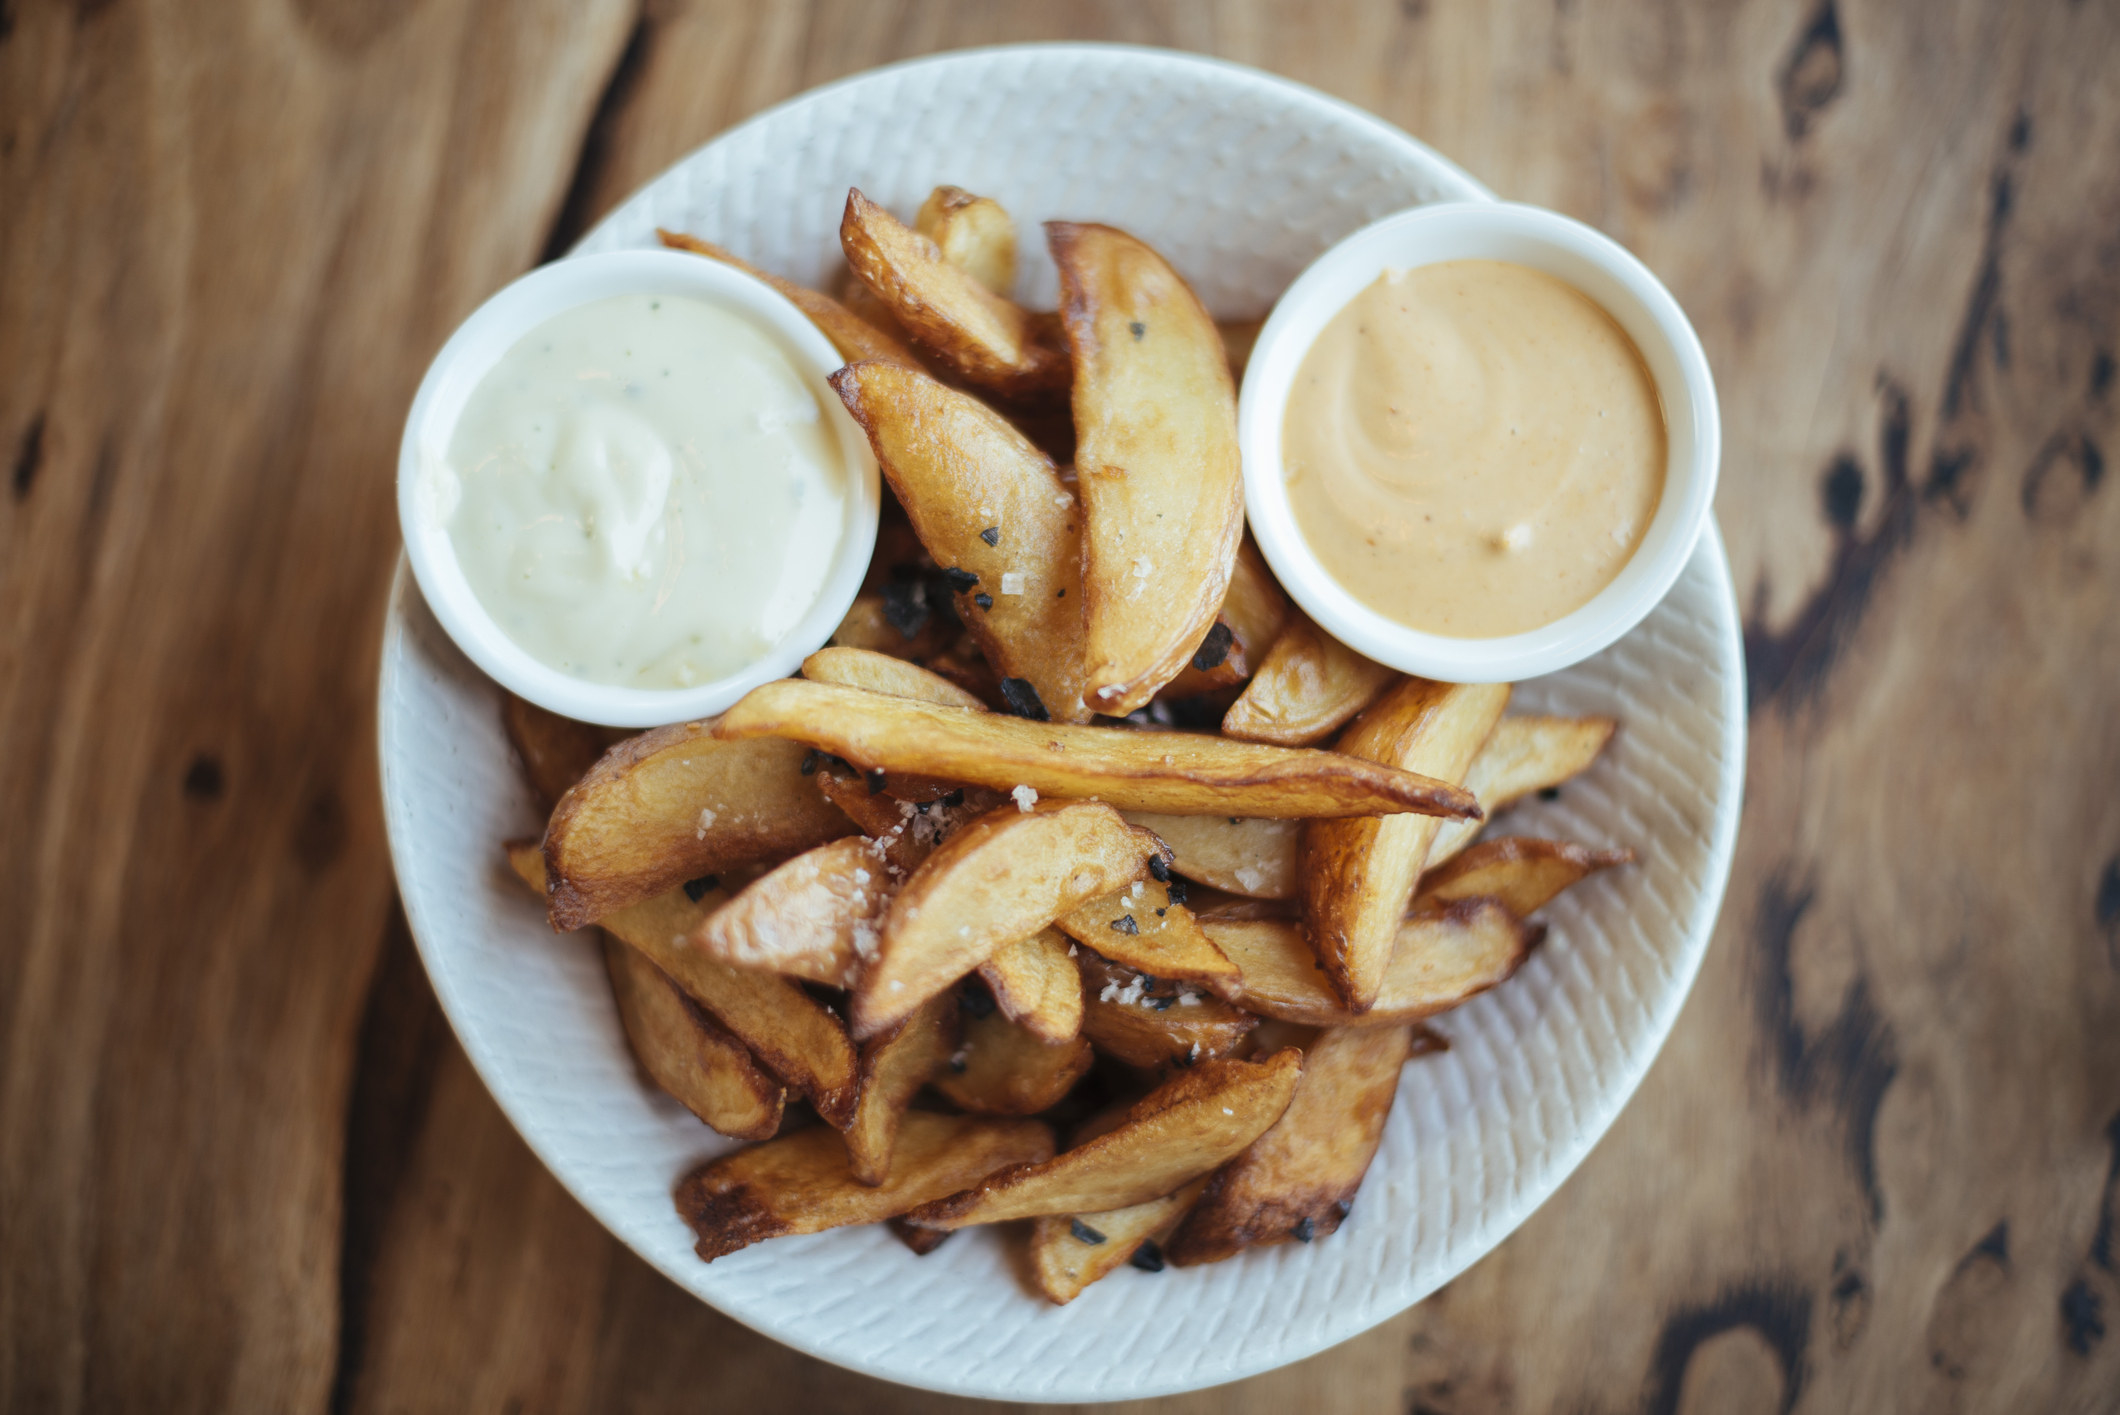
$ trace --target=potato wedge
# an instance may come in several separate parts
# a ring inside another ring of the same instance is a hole
[[[1462,788],[1341,754],[1234,742],[1198,734],[1035,722],[1012,716],[945,708],[835,685],[781,679],[753,690],[720,719],[715,731],[727,738],[782,737],[810,743],[866,769],[900,770],[1007,791],[1025,785],[1040,796],[1099,799],[1124,809],[1169,813],[1304,818],[1407,811],[1474,816],[1477,802]]]
[[[860,836],[850,836],[807,851],[755,880],[703,920],[686,942],[728,966],[803,979],[838,988],[851,988],[876,950],[882,919],[897,885],[880,844]]]
[[[688,942],[691,934],[729,898],[720,888],[704,888],[695,899],[690,889],[681,888],[617,911],[602,920],[602,928],[641,952],[746,1047],[759,1063],[805,1097],[828,1123],[841,1128],[851,1122],[859,1090],[858,1055],[841,1022],[793,982],[776,976],[732,968],[715,960]],[[506,846],[511,867],[533,890],[545,891],[545,856],[534,843],[520,841]]]
[[[930,1082],[938,1093],[964,1110],[980,1114],[1027,1115],[1040,1113],[1060,1101],[1090,1069],[1095,1056],[1087,1041],[1078,1036],[1063,1043],[1047,1044],[991,1006],[986,1011],[965,1014],[960,1047]],[[982,1005],[990,1001],[977,992],[967,992],[966,999],[977,998]]]
[[[706,1262],[765,1239],[884,1220],[973,1183],[997,1169],[1035,1162],[1053,1153],[1051,1129],[1036,1120],[996,1120],[908,1111],[903,1118],[890,1174],[882,1185],[865,1185],[851,1174],[843,1136],[820,1127],[802,1130],[713,1159],[686,1176],[674,1194],[678,1212],[697,1235],[696,1252]]]
[[[1125,1124],[1050,1159],[1022,1163],[994,1172],[958,1193],[925,1204],[904,1214],[910,1224],[945,1229],[1044,1215],[1106,1212],[1169,1194],[1237,1154],[1274,1123],[1286,1108],[1302,1070],[1301,1054],[1290,1048],[1262,1061],[1215,1060],[1176,1074],[1136,1105]]]
[[[1320,967],[1300,925],[1286,921],[1230,922],[1202,921],[1202,928],[1241,971],[1236,983],[1216,983],[1213,990],[1237,1007],[1260,1016],[1317,1026],[1386,1025],[1414,1022],[1445,1012],[1513,975],[1542,935],[1493,899],[1476,898],[1452,904],[1441,912],[1414,916],[1399,924],[1392,958],[1373,1006],[1363,1014],[1348,1011]]]
[[[503,693],[503,725],[527,781],[542,808],[548,811],[557,800],[589,771],[610,746],[631,734],[566,718],[525,701],[510,693]]]
[[[777,1132],[783,1116],[784,1086],[759,1068],[746,1047],[682,993],[672,980],[637,950],[606,933],[603,939],[604,957],[624,1032],[640,1066],[656,1084],[714,1130],[738,1139],[764,1139]]]
[[[834,297],[854,316],[909,348],[914,342],[896,316],[851,270],[846,270]]]
[[[1026,812],[1007,805],[960,828],[930,855],[898,892],[884,920],[878,951],[852,996],[850,1013],[854,1036],[862,1039],[884,1030],[976,968],[1000,946],[1035,934],[1080,904],[1141,876],[1160,848],[1151,836],[1130,826],[1112,808],[1091,802],[1052,802]]]
[[[557,803],[545,833],[544,850],[549,882],[548,913],[556,931],[577,928],[693,879],[735,866],[777,860],[853,832],[852,822],[802,782],[803,750],[794,743],[718,740],[710,723],[683,723],[653,730],[613,746]]]
[[[1285,1113],[1251,1147],[1217,1171],[1164,1250],[1171,1263],[1182,1266],[1221,1261],[1248,1247],[1289,1241],[1310,1242],[1334,1233],[1349,1210],[1378,1146],[1398,1089],[1401,1069],[1412,1054],[1411,1027],[1326,1028],[1304,1048],[1303,1076]]]
[[[1055,928],[1046,928],[1026,938],[1002,945],[977,970],[1003,1014],[1048,1045],[1070,1041],[1080,1033],[1083,1009],[1081,979],[1068,938]]]
[[[1284,631],[1257,667],[1248,686],[1222,719],[1222,731],[1234,738],[1303,747],[1322,740],[1369,706],[1400,675],[1338,642],[1302,614],[1292,614]]]
[[[1184,668],[1158,694],[1165,698],[1190,697],[1239,683],[1252,675],[1278,639],[1291,613],[1290,603],[1249,537],[1242,540],[1229,585],[1213,625]]]
[[[1618,724],[1611,718],[1519,715],[1502,718],[1466,773],[1463,784],[1475,793],[1489,817],[1533,792],[1556,788],[1591,765],[1610,740]],[[1483,821],[1451,822],[1439,832],[1429,852],[1428,867],[1438,866],[1468,846],[1480,831]]]
[[[1227,892],[1257,898],[1279,899],[1294,897],[1300,820],[1214,815],[1179,815],[1131,810],[1124,812],[1129,821],[1157,835],[1173,852],[1173,867],[1178,873]]]
[[[810,655],[801,666],[801,675],[812,681],[834,683],[941,705],[984,711],[984,703],[948,680],[915,664],[883,653],[859,648],[829,646]]]
[[[862,780],[819,769],[814,778],[821,792],[850,816],[863,831],[881,844],[888,862],[900,873],[910,875],[938,845],[960,826],[999,807],[1006,798],[979,787],[957,788],[933,802],[911,802],[872,792]]]
[[[1461,900],[1482,896],[1495,898],[1520,918],[1527,918],[1561,892],[1592,873],[1634,861],[1632,850],[1598,850],[1566,842],[1524,837],[1504,837],[1474,845],[1443,866],[1424,873],[1411,911],[1436,913]]]
[[[761,269],[719,246],[699,238],[658,228],[658,236],[665,247],[696,254],[736,268],[768,285],[803,312],[846,360],[882,360],[919,368],[919,360],[897,337],[862,319],[837,300]]]
[[[920,373],[886,364],[855,363],[831,375],[831,382],[869,439],[883,473],[906,509],[921,542],[956,587],[955,608],[976,644],[1004,676],[1021,680],[1031,690],[1025,702],[1062,721],[1086,722],[1091,714],[1081,701],[1084,642],[1080,507],[1048,459],[1001,416],[973,398]]]
[[[1311,821],[1304,824],[1299,843],[1298,885],[1307,931],[1322,967],[1350,1011],[1364,1011],[1375,1001],[1391,959],[1398,923],[1405,914],[1437,829],[1431,818],[1405,816],[1365,821]],[[1461,779],[1502,713],[1510,692],[1508,684],[1455,685],[1410,678],[1375,703],[1340,737],[1337,750],[1454,782]]]
[[[1160,1240],[1167,1238],[1196,1200],[1208,1181],[1198,1178],[1172,1194],[1123,1208],[1091,1214],[1042,1216],[1034,1222],[1030,1248],[1032,1272],[1041,1293],[1057,1305],[1065,1305],[1093,1283],[1129,1262],[1148,1271],[1161,1270]]]
[[[1234,976],[1237,970],[1202,933],[1187,906],[1172,899],[1173,886],[1137,881],[1134,885],[1085,904],[1059,920],[1056,927],[1117,964],[1159,978],[1199,981]]]
[[[829,641],[830,646],[869,650],[917,663],[945,652],[961,635],[960,627],[945,617],[926,613],[913,633],[907,634],[891,621],[883,594],[858,596]]]
[[[1051,327],[946,260],[936,243],[907,227],[856,189],[850,189],[840,229],[842,249],[851,268],[891,311],[915,341],[964,382],[1013,398],[1067,386],[1071,371],[1066,354],[1056,345]]]
[[[1210,994],[1120,967],[1085,951],[1078,957],[1083,991],[1082,1033],[1098,1051],[1130,1066],[1145,1069],[1189,1065],[1234,1054],[1257,1024],[1257,1019]]]
[[[1243,528],[1243,499],[1237,446],[1235,389],[1218,332],[1196,295],[1146,243],[1108,226],[1051,221],[1045,229],[1061,283],[1061,314],[1075,371],[1072,399],[1078,440],[1075,464],[1085,508],[1086,700],[1096,711],[1121,716],[1143,705],[1185,666],[1202,644],[1228,589]]]
[[[933,188],[916,215],[914,230],[934,243],[945,261],[970,275],[994,294],[1007,297],[1014,283],[1017,261],[1017,242],[1013,220],[999,203],[990,198],[976,196],[958,187],[946,185]]]
[[[955,998],[943,997],[933,1000],[897,1028],[864,1044],[861,1054],[862,1089],[852,1122],[844,1132],[850,1172],[860,1184],[881,1185],[888,1179],[899,1131],[913,1096],[944,1067],[958,1044],[959,1022]]]

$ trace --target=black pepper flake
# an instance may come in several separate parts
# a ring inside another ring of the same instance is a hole
[[[1167,887],[1167,894],[1168,902],[1172,905],[1180,905],[1186,903],[1188,896],[1188,888],[1185,881],[1174,879]]]
[[[1056,591],[1056,599],[1065,597],[1066,589],[1063,587]]]
[[[991,547],[998,547],[1001,537],[1001,528],[997,525],[982,530],[979,534],[980,538]]]
[[[1548,787],[1540,790],[1538,794],[1540,799],[1544,801],[1554,801],[1560,798],[1560,791],[1558,787]]]
[[[1037,721],[1050,721],[1050,715],[1032,683],[1025,678],[1005,677],[1000,682],[999,688],[1007,711],[1013,715]]]
[[[874,769],[865,773],[865,779],[868,789],[869,795],[874,796],[880,794],[884,791],[886,783],[886,772],[881,769]]]
[[[1139,321],[1129,322],[1129,331],[1132,337],[1138,341],[1145,336],[1146,328],[1144,323]]]
[[[957,787],[940,798],[940,804],[948,808],[955,808],[963,805],[966,797],[965,789]]]
[[[1192,666],[1197,670],[1205,672],[1220,666],[1226,659],[1233,641],[1233,634],[1229,626],[1218,619],[1210,628],[1191,660]]]
[[[1164,1270],[1165,1262],[1160,1247],[1153,1239],[1144,1241],[1128,1259],[1130,1266],[1147,1273],[1156,1273]]]
[[[1307,1215],[1297,1221],[1291,1231],[1293,1237],[1299,1242],[1307,1244],[1311,1242],[1315,1235],[1315,1227],[1312,1219]]]
[[[991,995],[981,987],[967,986],[959,993],[959,1002],[961,1010],[975,1019],[982,1019],[992,1014],[995,1008],[995,1002]]]
[[[693,903],[699,902],[707,892],[718,887],[719,879],[714,875],[706,875],[686,882],[683,886],[684,892]]]
[[[930,617],[930,608],[927,602],[924,585],[917,580],[903,581],[895,580],[884,586],[882,594],[883,612],[886,621],[907,640],[915,638],[925,627]]]
[[[823,754],[814,748],[806,752],[800,767],[800,774],[806,777],[813,775],[818,768],[823,758]]]
[[[1077,1219],[1071,1219],[1070,1232],[1077,1241],[1091,1245],[1100,1245],[1106,1241],[1106,1235]]]
[[[915,813],[922,816],[928,815],[931,803],[923,803],[915,803]]]
[[[1167,912],[1167,906],[1164,908],[1158,908],[1154,910],[1155,915],[1160,918],[1164,917]]]
[[[1148,856],[1147,865],[1148,871],[1153,879],[1160,883],[1168,883],[1172,877],[1169,865],[1160,854]]]
[[[967,1070],[968,1064],[966,1059],[958,1055],[953,1055],[949,1060],[948,1064],[951,1071],[956,1074],[962,1074]]]
[[[1137,922],[1130,913],[1110,922],[1110,928],[1122,934],[1136,937],[1140,932]]]
[[[1145,1004],[1159,1012],[1167,1010],[1172,1006],[1175,1000],[1173,996],[1163,995],[1161,996],[1149,996],[1144,998]]]
[[[990,610],[993,606],[993,600],[992,595],[982,592],[974,596],[974,602],[981,610]]]
[[[952,567],[941,570],[941,574],[952,590],[959,593],[969,592],[980,583],[980,577],[974,572],[960,568]]]

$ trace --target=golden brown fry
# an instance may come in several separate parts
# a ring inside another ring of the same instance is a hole
[[[666,247],[696,254],[733,267],[764,282],[803,312],[846,360],[882,360],[916,367],[920,364],[910,349],[889,333],[865,321],[836,300],[761,269],[717,245],[689,235],[658,229],[657,235]]]
[[[1236,1053],[1258,1020],[1212,995],[1119,967],[1086,951],[1079,956],[1083,995],[1082,1033],[1098,1051],[1128,1065],[1148,1070],[1170,1065],[1186,1066]]]
[[[1041,796],[1100,799],[1126,810],[1297,818],[1408,811],[1471,816],[1478,806],[1463,788],[1336,753],[1233,742],[1205,735],[1037,722],[1011,716],[945,708],[834,685],[784,679],[756,688],[720,719],[716,732],[731,739],[771,736],[810,742],[865,769],[901,770],[1008,791],[1025,785]]]
[[[835,297],[854,316],[909,348],[913,341],[896,316],[852,271],[848,269],[844,274]]]
[[[872,792],[863,780],[820,769],[814,777],[821,792],[850,816],[865,833],[882,845],[887,861],[902,874],[911,874],[956,828],[997,808],[1005,798],[979,787],[960,788],[933,802],[909,802]]]
[[[641,952],[748,1048],[757,1061],[807,1098],[826,1122],[842,1128],[851,1121],[859,1090],[858,1055],[841,1022],[794,983],[778,976],[730,968],[685,941],[729,896],[718,888],[709,888],[694,899],[682,888],[618,910],[600,921],[604,929]],[[544,891],[544,855],[530,842],[507,845],[509,863],[532,889]]]
[[[828,682],[948,706],[984,711],[984,703],[948,680],[913,663],[880,652],[851,647],[829,646],[810,655],[801,665],[801,675],[813,681]]]
[[[830,1129],[808,1128],[710,1160],[685,1178],[675,1192],[678,1212],[697,1234],[697,1254],[706,1262],[767,1238],[879,1221],[972,1183],[996,1169],[1034,1162],[1052,1153],[1052,1132],[1041,1122],[1033,1120],[990,1120],[909,1110],[903,1118],[890,1174],[882,1185],[865,1185],[850,1173],[844,1138]]]
[[[1173,851],[1173,868],[1182,875],[1230,893],[1265,899],[1293,898],[1295,891],[1297,845],[1301,826],[1300,820],[1214,815],[1179,815],[1127,810],[1127,819],[1157,835]]]
[[[964,1110],[982,1114],[1027,1115],[1042,1112],[1062,1099],[1091,1067],[1095,1056],[1088,1042],[1079,1036],[1059,1044],[1044,1043],[996,1009],[964,1021],[961,1046],[931,1083],[939,1094]]]
[[[1292,614],[1280,637],[1257,668],[1248,686],[1222,719],[1222,730],[1232,737],[1289,746],[1310,745],[1325,738],[1371,704],[1400,675],[1344,646],[1302,614]]]
[[[1461,900],[1482,896],[1495,898],[1519,918],[1527,918],[1561,892],[1592,873],[1634,861],[1632,850],[1597,850],[1567,842],[1523,837],[1504,837],[1474,845],[1447,864],[1424,873],[1413,906],[1413,912],[1437,912]]]
[[[1089,902],[1058,921],[1057,927],[1113,962],[1154,977],[1200,981],[1235,976],[1236,969],[1203,934],[1186,904],[1171,901],[1171,886],[1139,881],[1125,889]]]
[[[1031,936],[1000,946],[978,969],[1003,1014],[1046,1044],[1072,1041],[1081,1031],[1083,1005],[1081,979],[1068,939],[1055,928],[1046,928]]]
[[[890,623],[884,612],[884,601],[882,595],[862,595],[854,601],[847,615],[830,639],[831,646],[868,650],[911,661],[924,660],[944,652],[960,637],[959,628],[944,616],[930,614],[917,633],[908,637]]]
[[[967,273],[996,295],[1007,297],[1014,283],[1017,260],[1017,244],[1013,220],[999,203],[990,198],[976,196],[957,187],[945,185],[933,189],[916,214],[915,231],[933,241],[944,260]]]
[[[1195,1202],[1209,1180],[1197,1179],[1170,1195],[1114,1210],[1089,1214],[1044,1216],[1034,1222],[1031,1244],[1031,1268],[1040,1291],[1056,1304],[1065,1305],[1091,1284],[1131,1261],[1146,1247],[1153,1256],[1146,1265],[1149,1272],[1161,1269],[1161,1252],[1159,1246]]]
[[[1501,718],[1465,776],[1464,785],[1476,794],[1488,817],[1535,791],[1556,788],[1588,767],[1608,743],[1618,724],[1611,718],[1520,715]],[[1485,822],[1464,821],[1447,823],[1430,849],[1428,867],[1439,866],[1470,844]]]
[[[930,855],[899,891],[886,916],[876,957],[864,973],[851,1001],[851,1022],[856,1038],[877,1034],[979,966],[1001,945],[1031,936],[1085,901],[1139,877],[1160,849],[1152,837],[1127,825],[1113,808],[1090,802],[1053,802],[1025,811],[1008,805],[962,827]]]
[[[851,268],[893,313],[910,336],[965,382],[1014,398],[1066,386],[1071,370],[1066,356],[1051,340],[1045,324],[944,259],[936,244],[907,227],[856,189],[850,189],[840,231],[842,247]]]
[[[860,363],[833,373],[830,381],[868,437],[884,475],[904,506],[920,541],[957,585],[954,603],[972,638],[1003,675],[1022,680],[1045,712],[1062,721],[1086,721],[1090,714],[1082,702],[1084,635],[1080,508],[1049,460],[1001,416],[973,398],[917,372],[885,364]]]
[[[858,1182],[870,1185],[884,1184],[890,1173],[898,1134],[912,1097],[946,1065],[958,1039],[958,1011],[954,997],[937,997],[893,1031],[864,1044],[861,1055],[862,1087],[853,1119],[845,1132],[850,1172]]]
[[[1243,526],[1243,500],[1236,435],[1235,389],[1216,327],[1189,287],[1154,250],[1128,234],[1102,225],[1051,222],[1045,229],[1061,282],[1061,313],[1074,366],[1073,408],[1078,440],[1075,464],[1085,505],[1086,701],[1098,712],[1121,716],[1145,704],[1199,650],[1229,587]]]
[[[1050,1160],[1024,1163],[990,1173],[974,1186],[907,1212],[906,1219],[915,1225],[948,1229],[1025,1217],[1110,1211],[1169,1194],[1240,1152],[1270,1126],[1286,1108],[1302,1070],[1300,1053],[1290,1048],[1260,1062],[1215,1059],[1178,1073],[1133,1107],[1127,1122]]]
[[[1251,676],[1278,639],[1292,611],[1288,600],[1249,537],[1242,539],[1227,592],[1212,627],[1182,671],[1163,688],[1158,696],[1170,699],[1195,696],[1238,683]]]
[[[882,918],[896,886],[882,848],[867,838],[852,836],[809,850],[753,881],[703,921],[687,942],[730,967],[768,972],[842,988],[853,987],[868,957],[874,953]]]
[[[547,810],[590,769],[610,746],[631,734],[565,718],[508,693],[503,695],[503,725],[525,776],[540,805]]]
[[[603,941],[604,958],[624,1031],[636,1059],[654,1082],[715,1131],[740,1139],[762,1139],[777,1133],[783,1115],[784,1087],[759,1069],[745,1046],[682,993],[672,980],[637,950],[607,934]]]
[[[1289,1241],[1308,1242],[1334,1233],[1347,1213],[1378,1147],[1397,1091],[1401,1069],[1411,1054],[1411,1027],[1327,1028],[1304,1048],[1303,1076],[1286,1111],[1271,1129],[1216,1173],[1165,1249],[1170,1262],[1182,1266],[1220,1261],[1248,1247]]]
[[[1350,1011],[1364,1012],[1375,1000],[1390,962],[1398,923],[1406,911],[1436,831],[1433,819],[1406,816],[1366,821],[1309,821],[1303,827],[1299,847],[1298,886],[1308,933],[1322,967]],[[1341,752],[1459,782],[1499,718],[1511,691],[1507,684],[1453,685],[1410,678],[1377,702],[1341,736]]]
[[[1236,983],[1216,983],[1215,990],[1233,1005],[1257,1015],[1316,1026],[1387,1025],[1418,1021],[1451,1009],[1513,975],[1540,936],[1496,900],[1481,898],[1461,901],[1440,912],[1412,916],[1399,925],[1391,961],[1372,1009],[1358,1014],[1347,1011],[1318,964],[1299,924],[1286,921],[1230,922],[1202,921],[1202,928],[1241,971]]]
[[[546,829],[544,851],[550,883],[548,910],[554,929],[571,930],[684,883],[731,867],[780,859],[850,833],[851,821],[803,783],[800,767],[806,753],[792,742],[720,741],[709,723],[683,723],[653,730],[615,745],[561,798]]]

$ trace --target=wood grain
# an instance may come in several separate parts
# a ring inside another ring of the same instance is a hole
[[[936,47],[1096,36],[1201,49],[1312,82],[1418,133],[1502,191],[1595,221],[1662,273],[1699,324],[1723,394],[1727,451],[1719,509],[1747,616],[1753,739],[1738,870],[1698,990],[1637,1099],[1576,1177],[1491,1257],[1421,1307],[1311,1362],[1157,1411],[2120,1410],[2120,506],[2112,459],[2120,454],[2120,12],[2110,5],[1830,0],[1297,3],[558,3],[41,1],[0,7],[0,810],[14,921],[0,954],[0,1409],[917,1410],[970,1407],[848,1376],[754,1336],[699,1305],[619,1247],[534,1163],[450,1040],[394,908],[375,792],[371,703],[400,416],[427,356],[474,303],[720,127],[816,83]]]

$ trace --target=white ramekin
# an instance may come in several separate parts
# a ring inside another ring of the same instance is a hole
[[[565,716],[610,726],[642,727],[700,718],[722,711],[755,686],[788,675],[837,628],[857,594],[873,551],[880,509],[879,473],[869,445],[825,379],[844,362],[823,335],[785,298],[748,274],[700,256],[659,250],[629,250],[569,258],[537,268],[491,297],[454,333],[431,364],[414,399],[401,444],[397,494],[403,538],[420,591],[449,636],[480,669],[522,698]],[[445,525],[435,513],[424,468],[442,465],[457,420],[478,382],[519,338],[544,321],[572,307],[607,297],[642,293],[681,295],[704,299],[739,314],[773,336],[814,389],[838,436],[847,466],[846,517],[838,555],[811,611],[765,656],[729,677],[683,689],[647,690],[596,683],[564,673],[531,656],[494,622],[464,577]]]
[[[1673,297],[1639,260],[1605,235],[1564,215],[1525,205],[1481,202],[1423,206],[1382,219],[1347,238],[1317,259],[1281,298],[1254,344],[1241,391],[1239,425],[1249,523],[1261,550],[1292,597],[1327,631],[1365,655],[1407,673],[1454,682],[1511,681],[1560,670],[1603,649],[1638,624],[1675,583],[1711,513],[1720,455],[1719,413],[1712,377],[1698,337]],[[1283,424],[1289,392],[1304,356],[1332,317],[1384,272],[1459,259],[1494,259],[1530,266],[1566,281],[1603,307],[1635,342],[1658,388],[1667,427],[1668,461],[1660,505],[1639,547],[1615,579],[1581,608],[1539,629],[1500,638],[1458,638],[1422,632],[1394,621],[1359,601],[1334,578],[1296,525],[1288,496],[1282,458]]]

